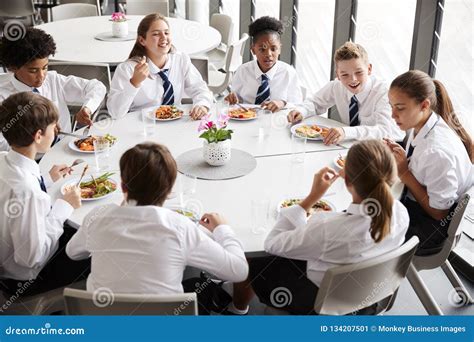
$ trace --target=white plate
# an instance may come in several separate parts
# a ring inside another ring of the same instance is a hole
[[[344,168],[342,167],[336,162],[339,160],[339,156],[337,156],[333,161],[334,165],[336,166],[337,170],[341,170]],[[347,155],[341,155],[344,160],[346,159]]]
[[[80,149],[76,146],[74,142],[81,139],[73,139],[69,141],[68,146],[71,150],[81,153],[88,154],[94,154],[94,151],[84,151]],[[114,144],[110,145],[110,149],[111,148],[116,144],[118,139],[117,139]]]
[[[258,118],[258,109],[256,109],[256,116],[251,118],[239,118],[229,117],[230,120],[241,121],[249,121],[254,120]],[[245,104],[240,104],[245,108],[254,108],[258,107],[257,105]],[[239,109],[239,107],[234,105],[229,107],[229,111],[236,109]]]
[[[289,199],[297,199],[301,201],[306,197],[302,196],[293,196],[295,197],[291,197],[281,200],[278,204],[276,208],[277,213],[279,213],[281,211],[283,202],[284,202]],[[331,202],[324,198],[321,199],[321,200],[328,204],[331,209],[332,209],[331,212],[336,212],[336,208]]]
[[[110,196],[116,192],[118,188],[118,182],[111,178],[109,178],[109,182],[110,181],[116,185],[116,190],[108,194],[98,198],[81,198],[82,201],[92,201],[101,200]],[[61,187],[61,192],[64,196],[65,191],[65,188],[72,185],[76,185],[79,180],[79,177],[74,177],[74,178],[67,180]],[[82,179],[81,183],[86,182],[92,180],[92,176],[84,176],[83,181]],[[103,174],[103,173],[99,175],[96,176],[98,177]]]
[[[154,109],[148,112],[147,111],[146,117],[151,120],[160,121],[158,122],[168,121],[172,121],[181,119],[184,115],[184,110],[178,107],[176,108],[181,111],[182,111],[182,115],[180,117],[165,119],[160,119],[156,118],[155,113],[156,109],[160,108],[159,107],[155,107]]]
[[[297,124],[291,127],[291,133],[296,135],[300,137],[306,137],[302,135],[296,132],[296,129],[302,126],[310,126],[313,124],[301,123],[299,124]],[[307,140],[313,140],[318,141],[323,140],[323,137],[319,134],[318,136],[314,137],[307,137],[306,136]],[[319,126],[319,127],[329,129],[329,127],[321,125],[316,125]]]
[[[174,207],[169,207],[169,209],[180,214],[185,217],[189,218],[191,221],[196,222],[196,223],[200,221],[200,218],[195,211],[177,206],[172,206]],[[192,214],[192,216],[188,216],[183,214],[184,213],[177,212],[180,211],[186,212],[190,214]]]

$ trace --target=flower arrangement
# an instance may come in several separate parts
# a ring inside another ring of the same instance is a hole
[[[233,132],[232,130],[226,128],[229,118],[229,116],[225,114],[219,114],[216,122],[209,120],[211,115],[207,115],[201,119],[198,130],[198,132],[204,132],[198,137],[205,139],[209,144],[221,142],[230,139]]]
[[[117,22],[123,22],[127,21],[127,18],[126,18],[124,13],[120,12],[116,12],[112,13],[110,21]]]

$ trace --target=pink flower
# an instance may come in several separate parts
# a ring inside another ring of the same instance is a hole
[[[213,121],[209,121],[206,123],[207,129],[211,129],[214,125]]]
[[[111,16],[111,20],[114,21],[118,22],[121,21],[126,21],[126,17],[125,17],[124,13],[118,12],[114,12]]]
[[[217,122],[218,128],[225,128],[227,125],[229,118],[228,114],[222,113],[218,115]]]
[[[207,119],[206,121],[204,117],[200,122],[198,129],[198,133],[199,132],[209,129],[207,127]]]

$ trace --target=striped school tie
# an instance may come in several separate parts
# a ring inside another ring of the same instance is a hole
[[[356,97],[356,95],[355,95],[351,97],[351,99],[349,109],[350,126],[358,126],[360,125],[359,118],[359,108],[358,101]]]
[[[400,196],[400,200],[403,204],[404,201],[407,197],[408,193],[408,189],[406,185],[405,185],[403,189],[401,197]],[[414,150],[414,146],[410,144],[407,154],[407,156],[408,164],[409,164],[411,156],[412,156]]]
[[[37,88],[33,88],[32,91],[34,93],[35,93],[39,94],[39,90]]]
[[[40,178],[38,178],[38,179],[40,186],[41,190],[46,193],[47,193],[47,190],[45,184],[44,179],[40,174]]]
[[[256,98],[255,103],[255,104],[259,105],[266,101],[270,99],[270,88],[268,80],[269,80],[267,75],[262,73],[261,78],[261,84],[258,89]]]
[[[169,69],[164,69],[158,73],[161,78],[162,78],[163,82],[163,87],[164,91],[163,96],[162,105],[173,105],[175,101],[174,98],[174,94],[173,87],[171,83],[168,78],[168,75]]]

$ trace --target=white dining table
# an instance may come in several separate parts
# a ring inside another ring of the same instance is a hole
[[[113,65],[126,61],[136,40],[120,41],[103,41],[93,38],[98,34],[111,31],[111,23],[108,16],[96,16],[94,17],[85,17],[56,21],[36,26],[52,36],[56,42],[57,48],[56,54],[49,59],[55,61],[66,61],[80,63],[107,63]],[[190,55],[197,55],[212,50],[221,43],[221,35],[216,29],[198,22],[176,18],[167,18],[172,36],[172,43],[178,50]],[[129,31],[136,33],[139,23],[144,16],[137,16],[131,15],[127,17],[129,25]]]
[[[242,242],[247,255],[254,256],[263,253],[264,240],[276,219],[278,205],[283,199],[305,196],[311,187],[314,173],[324,166],[336,168],[335,161],[340,154],[345,155],[350,142],[337,146],[326,146],[320,141],[307,141],[304,162],[296,163],[292,155],[290,127],[282,121],[286,116],[286,110],[279,113],[266,115],[255,120],[242,122],[230,121],[229,128],[233,128],[232,147],[246,151],[256,158],[257,166],[252,172],[242,177],[226,180],[196,180],[195,193],[173,197],[165,202],[165,206],[172,207],[180,206],[200,214],[207,212],[218,212],[224,215]],[[120,182],[119,167],[119,159],[126,150],[143,141],[152,141],[167,145],[175,159],[184,152],[203,146],[197,130],[199,123],[188,116],[189,106],[184,106],[185,114],[180,120],[165,122],[157,122],[152,136],[145,136],[140,113],[133,112],[118,120],[106,120],[94,124],[90,133],[100,135],[109,133],[117,137],[117,141],[111,149],[109,160],[109,172],[116,172],[112,177],[115,181]],[[77,158],[83,158],[90,166],[90,173],[94,173],[95,162],[94,155],[75,152],[68,146],[73,137],[65,137],[58,143],[41,159],[40,166],[42,172],[48,172],[54,164],[62,163],[69,164]],[[82,207],[75,210],[70,220],[71,225],[80,226],[87,214],[95,207],[110,203],[120,204],[123,200],[123,194],[118,191],[108,197],[100,200],[83,202]],[[352,198],[345,189],[343,182],[339,178],[328,192],[327,200],[338,210],[345,210]],[[68,178],[48,188],[48,193],[54,198],[61,197],[61,187]],[[321,117],[310,118],[308,122],[340,127],[340,123]],[[72,176],[77,176],[82,172],[83,166],[76,167]],[[265,130],[265,135],[261,136],[261,125]]]

